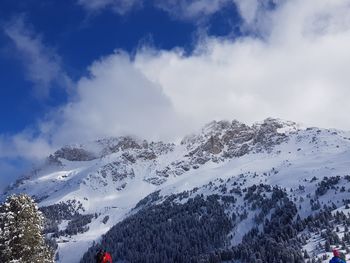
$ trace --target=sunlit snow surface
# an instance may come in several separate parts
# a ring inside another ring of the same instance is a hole
[[[164,196],[203,186],[218,178],[227,179],[232,177],[239,181],[244,180],[245,187],[259,183],[282,186],[288,189],[297,189],[299,185],[305,186],[305,190],[300,192],[294,191],[293,195],[305,197],[310,193],[314,193],[317,182],[310,182],[313,177],[322,178],[326,176],[346,175],[350,173],[350,133],[331,130],[298,130],[289,127],[280,131],[289,134],[289,140],[279,145],[275,146],[271,152],[250,153],[238,158],[226,159],[217,163],[210,161],[196,169],[191,169],[178,176],[169,176],[164,183],[157,186],[144,180],[154,176],[154,171],[163,169],[171,163],[185,158],[187,151],[185,145],[178,145],[172,152],[158,156],[156,160],[139,160],[131,166],[135,176],[125,179],[126,186],[118,190],[119,182],[112,181],[112,177],[108,176],[102,180],[98,172],[101,167],[120,159],[121,153],[114,153],[92,161],[74,162],[63,160],[63,167],[51,166],[45,167],[30,178],[22,182],[13,192],[25,192],[40,197],[47,197],[40,202],[40,206],[46,206],[63,201],[76,200],[81,202],[85,210],[85,214],[99,214],[89,225],[89,231],[70,237],[61,237],[58,241],[59,262],[66,263],[74,263],[78,262],[86,250],[115,224],[125,218],[142,198],[157,190],[161,190],[160,194]],[[253,226],[253,213],[236,227],[232,244],[239,243],[244,234]],[[321,197],[319,201],[327,203],[330,198],[334,202],[340,202],[343,198],[348,199],[350,194],[346,191],[335,196],[330,189],[328,194]],[[299,214],[306,217],[310,212],[309,202],[302,202]],[[101,222],[105,216],[110,216],[106,224]],[[62,222],[60,228],[64,228],[68,222]],[[208,188],[204,188],[199,191],[205,194]],[[312,244],[310,243],[308,250],[312,251]],[[253,176],[256,172],[260,176]]]

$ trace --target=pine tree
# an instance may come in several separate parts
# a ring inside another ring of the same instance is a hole
[[[45,243],[44,237],[42,234],[43,218],[32,198],[24,194],[10,196],[6,199],[5,203],[0,206],[0,262],[9,263],[9,262],[32,263],[49,263],[53,262],[53,253],[49,247]]]
[[[325,243],[325,247],[324,247],[326,252],[331,252],[331,248],[329,240],[327,239]]]

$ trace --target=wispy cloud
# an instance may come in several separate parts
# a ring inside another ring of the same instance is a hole
[[[61,58],[57,55],[55,51],[44,44],[42,37],[29,27],[22,15],[10,21],[3,26],[3,30],[12,42],[15,50],[14,55],[16,57],[22,62],[25,68],[26,77],[34,84],[36,95],[40,98],[47,98],[54,84],[66,89],[67,91],[72,87],[72,82],[68,75],[64,71],[61,66]]]
[[[33,165],[36,165],[43,160],[55,149],[50,144],[48,138],[44,134],[36,135],[41,132],[37,130],[26,130],[14,135],[0,135],[0,193],[5,189],[7,185],[15,180],[19,176],[29,172]]]
[[[174,17],[180,19],[184,19],[189,20],[197,18],[204,15],[210,15],[216,12],[226,4],[231,2],[234,0],[151,0],[150,3],[155,7],[163,10],[167,12]],[[120,15],[123,15],[136,8],[139,8],[143,6],[144,0],[77,0],[77,3],[83,7],[87,10],[91,12],[96,12],[104,10],[111,10]]]
[[[44,134],[37,136],[35,135],[38,131],[25,130],[13,136],[9,136],[1,135],[0,138],[0,158],[15,158],[19,157],[31,160],[39,160],[51,153],[53,149],[49,143],[48,138],[43,136]]]
[[[207,18],[230,5],[236,5],[243,22],[242,26],[252,28],[256,27],[261,22],[260,18],[264,15],[266,11],[281,4],[288,0],[150,0],[149,2],[156,8],[163,10],[176,19],[192,21],[196,23],[207,20]],[[90,12],[97,12],[105,10],[111,10],[120,15],[126,14],[133,9],[142,7],[145,0],[77,0],[77,3]]]
[[[154,0],[154,6],[163,10],[170,14],[172,16],[179,19],[192,20],[206,17],[211,15],[215,13],[225,6],[228,3],[232,2],[232,0],[193,0],[195,1],[189,0],[164,0],[166,1],[158,0]]]
[[[141,0],[78,0],[78,4],[80,5],[90,12],[97,12],[101,10],[106,9],[111,10],[118,14],[123,15],[134,8],[142,6],[143,1]]]

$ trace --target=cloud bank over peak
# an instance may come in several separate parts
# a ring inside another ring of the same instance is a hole
[[[201,122],[225,118],[229,119],[236,118],[243,121],[251,122],[271,116],[294,120],[317,126],[350,129],[350,123],[346,121],[346,114],[350,109],[345,99],[350,95],[347,87],[350,80],[346,70],[350,57],[347,47],[350,43],[349,7],[347,1],[322,1],[318,2],[292,1],[285,3],[276,9],[270,10],[262,24],[261,31],[266,33],[263,39],[250,36],[241,37],[233,41],[208,37],[199,43],[193,55],[186,56],[176,51],[162,51],[146,50],[139,52],[135,60],[138,68],[150,79],[160,85],[171,100],[177,112]]]
[[[55,128],[56,132],[54,132],[53,141],[59,144],[79,141],[82,137],[85,140],[94,140],[98,138],[120,135],[135,135],[141,137],[155,140],[175,135],[176,130],[174,126],[179,124],[179,120],[174,111],[171,100],[166,96],[160,86],[146,78],[142,72],[137,69],[130,59],[129,55],[118,51],[113,54],[95,62],[89,69],[89,76],[82,78],[77,84],[77,93],[74,100],[60,110],[60,115],[59,128]]]

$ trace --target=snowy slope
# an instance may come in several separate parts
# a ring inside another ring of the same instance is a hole
[[[138,202],[152,192],[159,190],[162,196],[188,191],[199,187],[199,193],[208,194],[219,192],[220,188],[208,187],[213,182],[218,184],[231,179],[243,188],[256,184],[277,185],[287,190],[291,198],[297,200],[300,216],[305,217],[311,214],[310,201],[314,195],[320,181],[325,177],[341,176],[340,183],[347,190],[342,192],[333,188],[319,198],[321,205],[327,204],[331,201],[341,208],[344,206],[342,200],[350,198],[350,183],[343,177],[350,174],[350,133],[330,129],[304,128],[294,123],[269,118],[263,122],[250,126],[237,122],[213,122],[204,127],[199,133],[187,137],[178,145],[160,142],[152,143],[128,137],[113,138],[101,140],[82,145],[66,146],[49,157],[47,163],[8,189],[6,194],[24,192],[36,197],[41,207],[45,207],[62,202],[74,200],[80,204],[79,213],[95,215],[88,225],[88,231],[69,236],[61,236],[57,238],[59,258],[57,262],[72,263],[78,262],[86,250],[115,224],[127,217]],[[242,238],[255,224],[253,218],[257,212],[252,212],[236,226],[233,232],[232,244],[238,244]],[[242,212],[247,204],[241,198],[236,208]],[[59,226],[60,230],[64,230],[69,222],[63,219]],[[312,254],[313,248],[311,240],[307,248]]]

